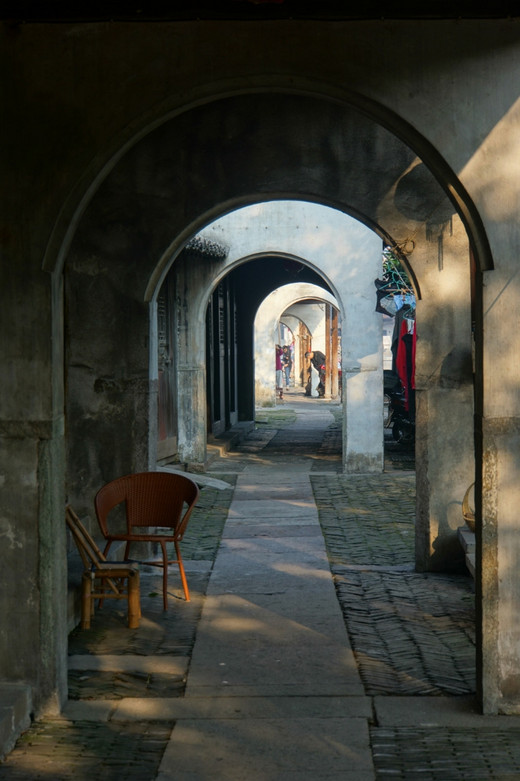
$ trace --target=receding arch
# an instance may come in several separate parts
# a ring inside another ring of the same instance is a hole
[[[425,298],[439,282],[440,267],[432,273],[432,252],[439,252],[444,236],[452,237],[448,221],[456,225],[460,242],[446,263],[451,267],[469,267],[469,245],[463,216],[457,217],[452,195],[445,194],[457,181],[433,149],[387,109],[345,93],[266,86],[206,97],[159,120],[115,160],[85,207],[70,245],[66,267],[67,291],[79,304],[68,313],[68,385],[78,396],[69,396],[69,413],[82,413],[75,406],[79,399],[85,413],[95,421],[116,390],[124,401],[109,420],[116,431],[138,409],[131,456],[126,441],[112,461],[120,469],[146,468],[153,462],[149,424],[153,415],[149,403],[154,394],[149,377],[149,304],[170,264],[181,267],[183,244],[214,217],[251,203],[292,198],[323,204],[352,216],[404,252],[413,240],[414,252],[407,258]],[[437,351],[435,314],[425,299],[422,313],[426,327],[423,340],[425,360],[419,376],[426,392],[437,379]],[[75,435],[73,419],[83,419],[86,414],[69,414],[71,440],[70,463],[73,473],[90,474],[96,483],[106,477],[106,465],[97,464],[87,470],[84,460],[97,458],[94,452],[85,453],[85,431]],[[78,347],[95,335],[96,350],[87,368]],[[204,393],[203,364],[185,368],[200,376],[195,394]],[[449,333],[441,351],[450,350],[457,333]],[[455,312],[454,322],[463,322],[467,315],[463,307]],[[428,165],[423,165],[416,152],[421,148],[427,151]],[[188,284],[200,286],[200,281],[186,268]],[[474,244],[486,242],[473,224]],[[182,325],[188,355],[191,336]],[[124,319],[117,323],[110,312],[121,311]],[[91,311],[92,301],[102,302],[104,306]],[[446,174],[438,181],[432,170]]]
[[[274,403],[274,391],[272,371],[273,342],[276,324],[281,322],[283,314],[302,303],[329,304],[338,311],[343,310],[342,302],[324,288],[318,285],[299,282],[293,282],[278,288],[265,298],[258,308],[255,319],[255,398],[257,406],[268,403]],[[309,323],[300,312],[298,317],[305,325],[309,333],[313,333],[314,329]],[[299,355],[295,355],[296,371],[300,369],[299,360]],[[325,317],[323,313],[318,319],[324,323]]]

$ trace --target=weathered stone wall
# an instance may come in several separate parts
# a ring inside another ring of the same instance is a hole
[[[417,307],[416,402],[417,519],[416,530],[418,568],[427,570],[460,569],[464,564],[456,529],[463,524],[461,504],[465,491],[474,480],[474,443],[473,439],[474,385],[472,351],[472,330],[470,284],[470,260],[465,232],[458,218],[453,218],[439,241],[438,236],[425,237],[411,257],[421,269],[421,284],[424,294]]]

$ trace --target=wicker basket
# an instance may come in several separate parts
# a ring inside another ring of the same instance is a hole
[[[465,522],[469,529],[473,532],[475,532],[475,514],[474,510],[470,507],[469,500],[469,495],[475,484],[473,482],[466,491],[462,504],[462,514]]]

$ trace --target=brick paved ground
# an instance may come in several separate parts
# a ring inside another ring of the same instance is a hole
[[[397,779],[401,781],[416,781],[424,779],[428,781],[476,781],[480,779],[492,779],[496,781],[518,781],[520,777],[520,736],[518,730],[456,728],[431,727],[422,729],[409,727],[393,728],[371,728],[371,743],[378,781]]]
[[[470,577],[413,573],[413,532],[414,498],[413,451],[400,451],[390,442],[385,456],[386,474],[369,478],[340,475],[341,434],[339,412],[331,405],[335,420],[319,441],[288,428],[295,418],[288,399],[271,413],[263,410],[257,429],[239,449],[214,461],[209,471],[230,483],[256,453],[273,458],[310,458],[312,482],[339,600],[367,694],[375,696],[453,697],[475,691],[473,586]],[[146,575],[142,592],[143,620],[139,630],[128,630],[124,610],[109,602],[96,615],[91,630],[72,632],[68,652],[73,655],[141,655],[168,658],[189,657],[211,567],[217,549],[232,491],[203,490],[183,547],[185,560],[191,564],[189,578],[192,602],[183,602],[181,590],[171,577],[175,609],[162,613],[160,578]],[[153,781],[173,725],[168,722],[114,723],[46,720],[34,725],[21,739],[5,764],[0,765],[0,778],[9,781],[87,781],[94,777],[102,781]],[[520,779],[520,731],[517,727],[489,726],[489,721],[479,729],[435,726],[426,728],[370,726],[373,757],[378,781],[418,779],[450,781],[461,779]],[[183,696],[184,675],[110,673],[84,670],[70,672],[70,697],[99,700],[131,696],[148,697]]]
[[[100,723],[82,721],[72,722],[45,720],[34,725],[18,742],[16,748],[4,765],[0,765],[0,778],[13,781],[150,781],[155,778],[160,761],[173,727],[172,723],[142,722],[138,724]]]
[[[467,576],[417,573],[413,572],[414,550],[415,482],[413,473],[390,474],[374,476],[313,477],[312,482],[320,519],[338,595],[367,694],[419,695],[424,694],[468,694],[475,692],[474,582]]]

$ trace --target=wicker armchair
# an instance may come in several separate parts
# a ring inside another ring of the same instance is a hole
[[[182,540],[192,511],[199,497],[199,489],[196,483],[185,475],[162,472],[147,472],[128,475],[111,481],[98,491],[94,503],[99,525],[106,541],[105,556],[114,541],[126,541],[125,558],[128,558],[130,547],[133,542],[159,543],[163,555],[160,560],[154,559],[142,563],[163,568],[163,607],[167,611],[168,564],[177,563],[186,600],[190,599],[188,586],[179,545]],[[108,517],[111,510],[125,502],[126,530],[122,532],[116,532],[109,529]],[[166,545],[173,543],[177,558],[169,559]]]

